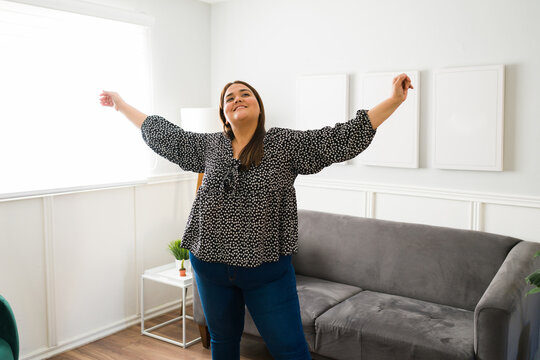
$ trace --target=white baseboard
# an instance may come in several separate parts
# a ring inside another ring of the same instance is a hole
[[[59,354],[82,346],[108,336],[137,324],[140,324],[141,319],[139,315],[134,315],[120,321],[80,336],[62,342],[56,346],[48,348],[43,348],[28,354],[21,355],[20,360],[37,360],[46,359]],[[179,309],[181,305],[181,301],[174,301],[169,303],[156,307],[145,312],[145,321],[164,314],[171,311]],[[186,306],[192,304],[192,296],[186,298]]]

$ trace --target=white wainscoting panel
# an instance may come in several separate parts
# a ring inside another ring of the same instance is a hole
[[[167,249],[168,242],[182,236],[195,194],[195,175],[183,173],[150,179],[148,183],[104,189],[75,191],[71,193],[45,195],[0,201],[0,293],[10,300],[16,315],[20,332],[22,360],[43,359],[105,336],[138,322],[140,274],[146,269],[173,261]],[[298,208],[372,218],[487,231],[540,242],[540,198],[410,187],[299,176],[296,184]],[[180,304],[180,289],[145,282],[147,293],[145,307],[149,316],[171,310]],[[193,298],[190,291],[188,302]]]
[[[444,226],[463,229],[470,229],[470,202],[445,199],[381,193],[377,193],[374,202],[374,217],[378,219],[416,223],[439,226]]]
[[[136,315],[136,287],[134,274],[136,270],[135,259],[136,253],[134,243],[135,234],[134,213],[134,199],[132,187],[110,190],[86,192],[55,197],[53,227],[54,231],[55,291],[57,321],[56,328],[59,345],[125,320]]]
[[[136,186],[136,231],[139,263],[141,267],[138,271],[138,281],[140,281],[140,276],[144,270],[163,265],[174,261],[174,257],[169,253],[168,246],[169,242],[182,237],[184,230],[195,195],[196,181],[183,181],[181,182],[171,182],[140,186]],[[145,280],[145,309],[151,309],[166,303],[177,301],[181,298],[180,289]],[[188,298],[193,291],[189,289]]]
[[[530,241],[540,242],[540,208],[493,204],[484,204],[483,215],[484,213],[483,225],[483,231],[507,235]]]
[[[366,213],[365,209],[366,205],[366,196],[365,192],[355,192],[331,188],[326,188],[307,186],[295,186],[296,190],[298,207],[300,209],[328,212],[340,214],[365,217]]]
[[[47,306],[45,276],[45,252],[43,234],[43,212],[42,199],[38,198],[18,201],[0,202],[0,294],[7,299],[14,312],[20,336],[20,351],[22,355],[47,346]]]

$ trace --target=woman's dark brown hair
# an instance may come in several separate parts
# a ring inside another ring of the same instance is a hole
[[[239,158],[241,165],[240,170],[248,170],[252,166],[259,166],[263,157],[263,141],[266,133],[265,126],[265,115],[263,103],[261,98],[257,91],[250,85],[244,81],[236,80],[225,85],[221,93],[219,112],[220,117],[223,123],[224,131],[232,142],[235,136],[230,125],[227,121],[224,112],[224,97],[228,88],[234,84],[242,84],[249,88],[256,98],[259,104],[260,112],[256,129],[251,139],[241,152]]]

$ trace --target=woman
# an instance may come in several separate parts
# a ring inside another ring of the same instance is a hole
[[[295,275],[290,256],[298,251],[297,208],[294,181],[299,174],[313,174],[334,163],[354,158],[370,144],[378,126],[389,117],[406,98],[408,89],[413,89],[408,75],[402,74],[393,79],[393,95],[369,111],[359,110],[353,120],[316,130],[301,131],[283,128],[265,129],[265,115],[262,101],[256,90],[246,82],[238,81],[226,84],[221,94],[219,113],[224,129],[222,133],[195,133],[186,131],[159,116],[147,116],[123,101],[117,93],[105,91],[101,94],[101,105],[113,106],[141,129],[143,138],[154,151],[186,170],[205,174],[196,196],[183,236],[182,247],[190,250],[190,257],[211,339],[212,359],[239,359],[246,305],[272,356],[276,359],[311,359],[302,326]]]

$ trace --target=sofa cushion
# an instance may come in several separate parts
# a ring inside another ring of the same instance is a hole
[[[300,275],[296,275],[297,289],[300,304],[302,323],[310,351],[314,351],[315,345],[315,320],[318,316],[337,304],[354,295],[362,291],[361,288]],[[244,331],[249,334],[260,336],[260,335],[246,307],[246,313]]]
[[[409,297],[416,299],[473,310],[509,252],[521,240],[505,236],[481,232],[425,225],[380,220],[305,210],[299,210],[299,252],[293,258],[293,264],[298,274],[319,278],[360,287],[367,290]]]
[[[465,310],[403,297],[368,291],[364,291],[335,306],[317,318],[315,326],[316,330],[316,351],[322,355],[337,359],[369,360],[373,359],[382,360],[408,359],[421,360],[474,360],[473,339],[473,312]]]

